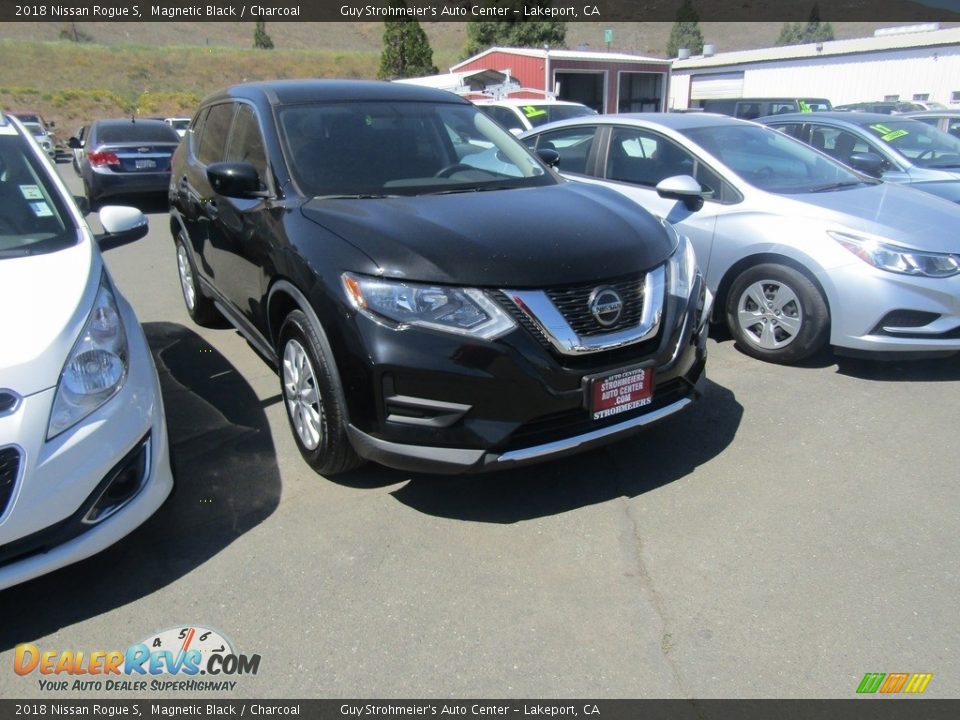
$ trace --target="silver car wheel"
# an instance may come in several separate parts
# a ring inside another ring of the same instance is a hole
[[[196,305],[196,292],[194,284],[194,280],[189,257],[186,249],[182,243],[177,243],[177,259],[180,281],[185,304],[189,310],[193,310]]]
[[[322,434],[320,395],[314,371],[304,348],[297,340],[290,339],[284,347],[282,368],[284,393],[288,412],[297,436],[306,449],[313,450],[320,445]]]
[[[746,338],[763,349],[774,350],[785,347],[795,340],[803,325],[803,314],[800,302],[795,292],[788,286],[777,280],[761,280],[750,285],[740,294],[737,306],[737,321]]]

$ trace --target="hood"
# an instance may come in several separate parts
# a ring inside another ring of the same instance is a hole
[[[364,252],[390,277],[421,281],[485,287],[532,288],[592,282],[650,269],[665,261],[674,249],[673,240],[659,221],[632,201],[607,188],[570,183],[545,187],[380,199],[312,199],[301,208],[305,216]]]
[[[881,183],[844,190],[778,197],[789,201],[793,207],[782,211],[794,215],[821,218],[839,229],[846,228],[884,237],[913,249],[947,253],[960,253],[960,238],[955,230],[960,226],[960,206],[928,193],[910,187],[892,183]]]
[[[4,343],[0,343],[0,387],[7,388],[22,396],[27,396],[55,386],[71,349],[89,313],[99,285],[102,262],[90,239],[81,242],[66,249],[25,257],[0,259],[0,306],[3,310]]]

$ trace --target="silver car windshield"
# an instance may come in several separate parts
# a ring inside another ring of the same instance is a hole
[[[863,126],[869,133],[916,165],[927,168],[960,168],[960,140],[936,128],[914,120],[890,120]]]
[[[479,191],[553,184],[557,181],[523,144],[472,105],[413,102],[347,102],[283,106],[278,111],[279,129],[291,173],[301,190],[308,196],[369,197]]]
[[[16,135],[0,135],[0,259],[54,250],[76,242],[79,236],[56,187],[51,180],[42,161],[33,154],[24,139]]]
[[[775,130],[754,125],[737,125],[708,126],[683,130],[682,134],[716,157],[749,184],[767,192],[789,194],[839,190],[870,182],[839,163],[819,153],[808,146]]]

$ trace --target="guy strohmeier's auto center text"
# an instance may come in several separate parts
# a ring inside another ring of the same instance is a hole
[[[155,4],[90,4],[76,5],[61,3],[47,4],[16,4],[13,15],[18,18],[59,19],[63,18],[118,19],[168,19],[191,18],[199,19],[288,18],[296,18],[302,15],[301,6],[297,4],[276,5],[244,4],[205,4],[170,6]]]

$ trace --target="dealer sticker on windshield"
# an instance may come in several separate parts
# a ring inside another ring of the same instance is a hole
[[[646,367],[623,371],[610,375],[591,379],[588,386],[588,395],[589,409],[593,420],[599,420],[643,407],[652,402],[652,390],[653,368]]]

